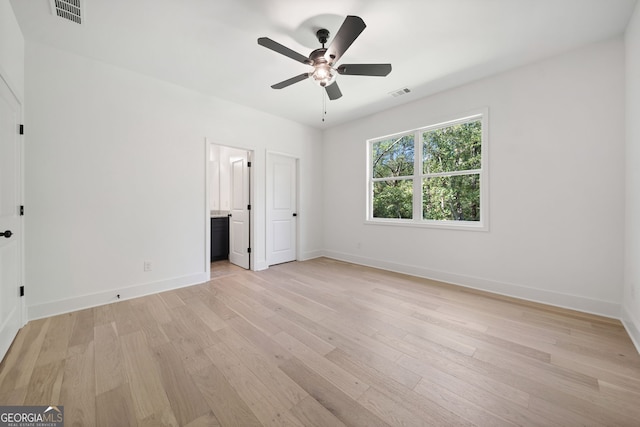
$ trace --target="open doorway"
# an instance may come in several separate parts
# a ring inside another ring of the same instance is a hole
[[[216,275],[214,269],[223,267],[225,262],[246,269],[252,268],[251,249],[251,189],[250,176],[252,152],[247,150],[211,143],[207,141],[207,198],[209,222],[207,227],[208,257],[212,277]]]

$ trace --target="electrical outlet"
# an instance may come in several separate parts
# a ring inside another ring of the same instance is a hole
[[[146,272],[148,272],[152,270],[152,263],[149,261],[145,261],[143,264],[143,270]]]

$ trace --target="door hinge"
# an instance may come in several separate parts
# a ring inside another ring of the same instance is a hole
[[[247,210],[251,210],[251,206],[250,203],[247,207]]]
[[[22,135],[24,134],[24,126],[25,125],[21,124],[19,126],[19,134]]]
[[[248,253],[251,253],[251,249],[250,246],[247,250]]]
[[[247,164],[247,167],[251,167],[252,165],[253,164],[249,161]]]
[[[24,216],[24,205],[20,205],[19,210],[19,214],[20,216]]]
[[[20,286],[19,289],[19,296],[22,297],[24,296],[24,286]]]

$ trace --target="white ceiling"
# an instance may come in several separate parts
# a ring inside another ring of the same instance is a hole
[[[623,34],[637,0],[280,0],[84,0],[85,21],[79,25],[51,15],[50,0],[10,0],[26,40],[45,44],[109,63],[319,128],[333,126],[492,74],[587,44]],[[327,103],[326,122],[322,123],[322,89],[307,80],[278,91],[269,86],[307,71],[309,67],[257,45],[257,37],[268,37],[306,56],[319,45],[314,35],[318,28],[326,26],[334,35],[347,14],[361,16],[368,26],[341,59],[340,63],[391,63],[394,69],[388,77],[337,76],[344,97]],[[408,86],[412,93],[394,98],[388,93]]]

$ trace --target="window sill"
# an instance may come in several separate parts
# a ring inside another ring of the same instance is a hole
[[[409,220],[387,219],[378,218],[365,220],[365,225],[376,225],[421,228],[442,229],[450,230],[471,231],[489,231],[489,225],[481,222],[461,221],[419,221]]]

